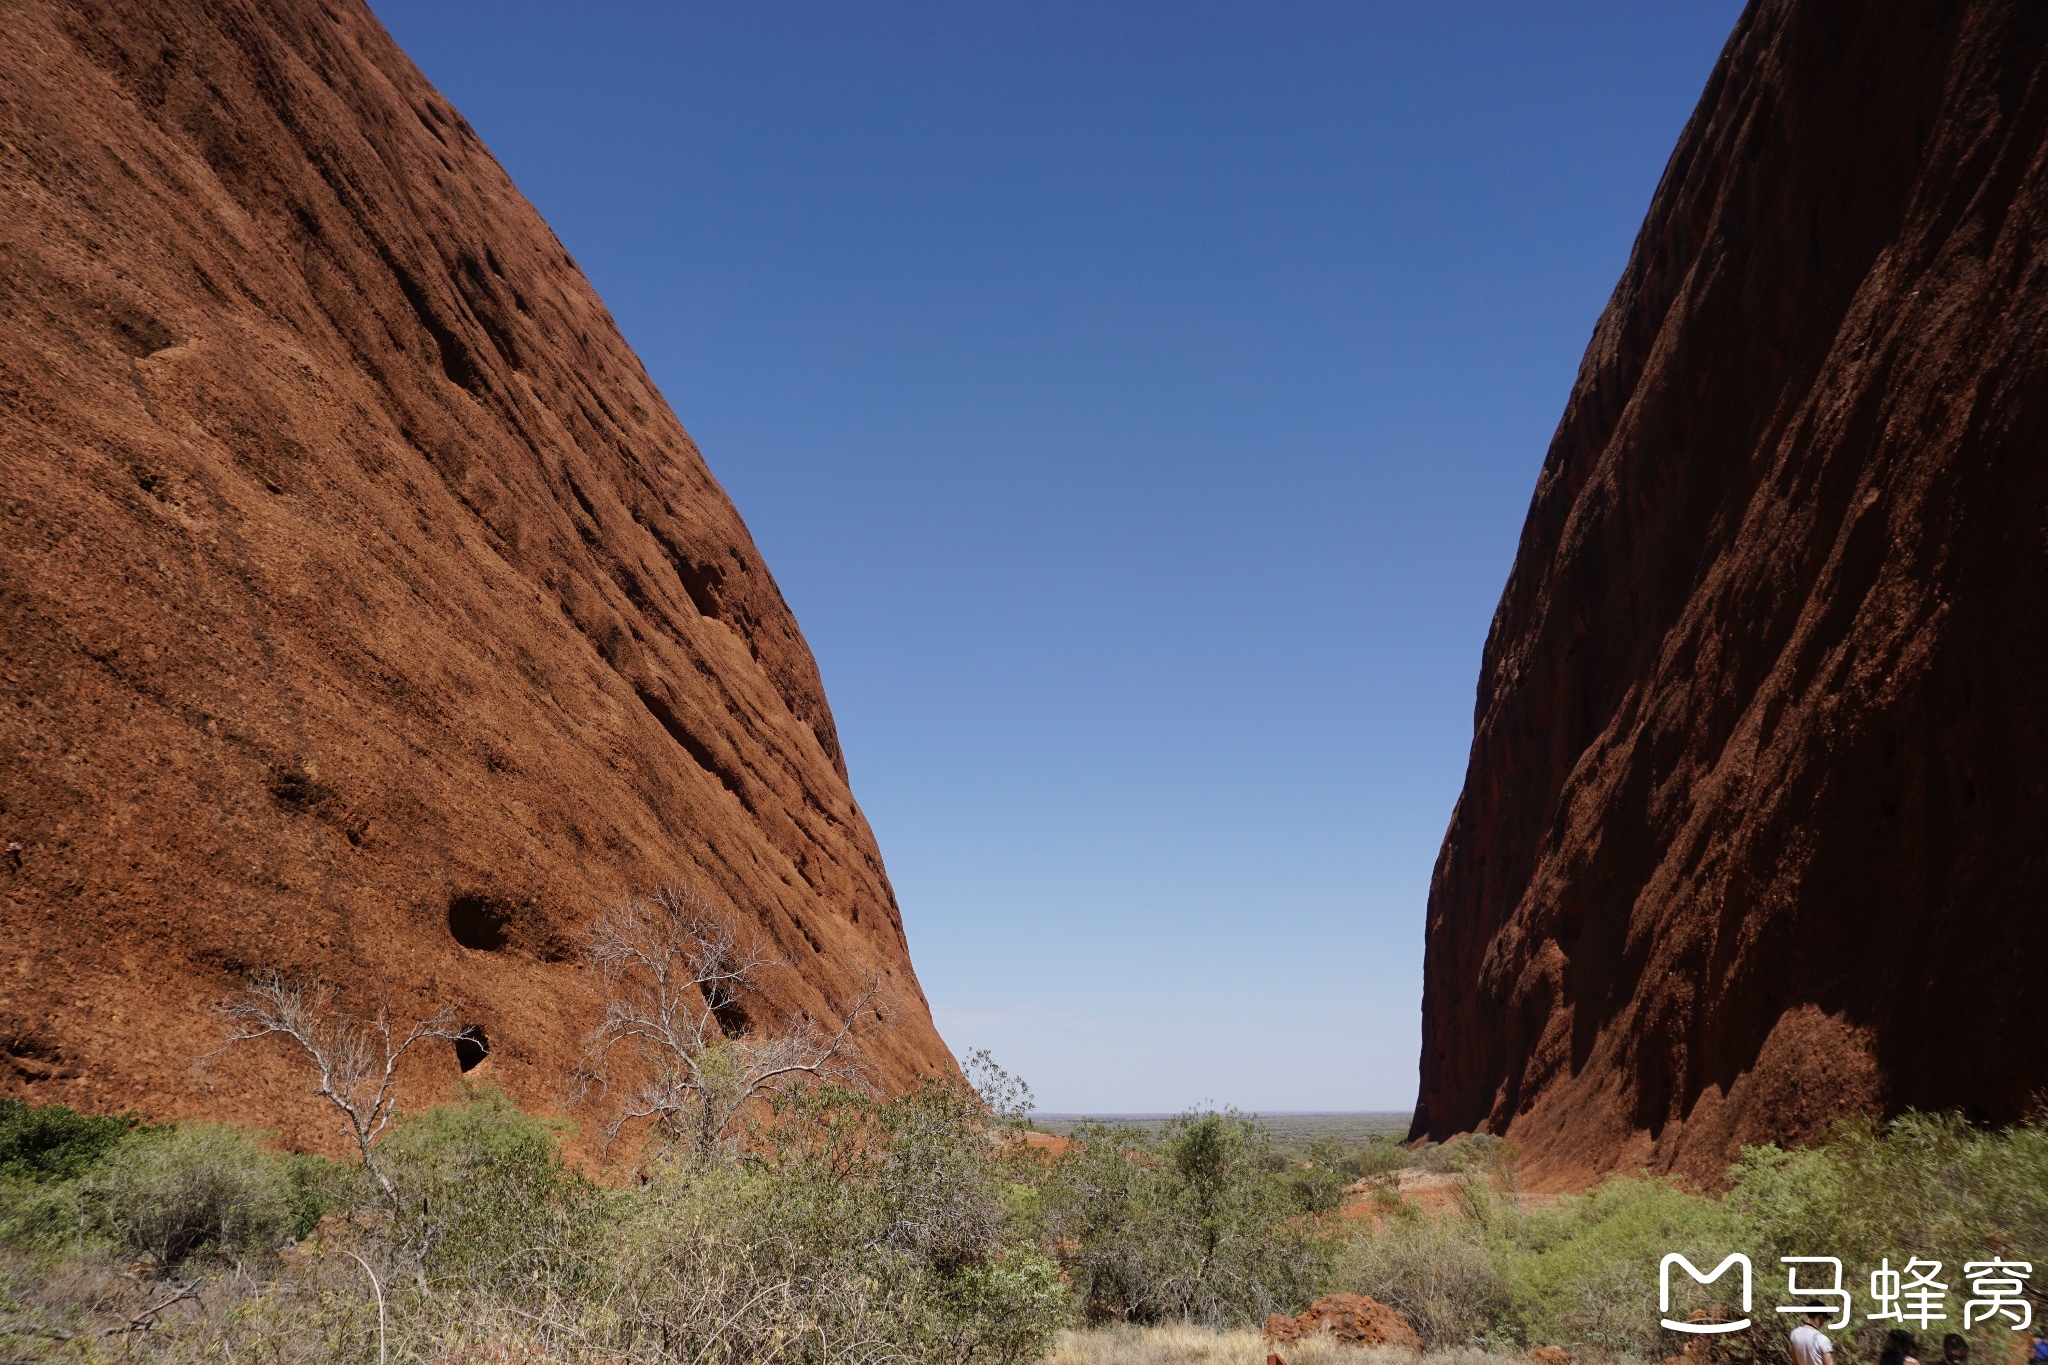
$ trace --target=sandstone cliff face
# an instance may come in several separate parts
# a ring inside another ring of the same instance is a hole
[[[885,1083],[951,1064],[913,977],[892,890],[847,778],[815,664],[746,528],[577,268],[461,117],[428,85],[358,0],[4,0],[0,32],[0,804],[0,1086],[39,1100],[257,1120],[300,1142],[327,1136],[297,1077],[253,1055],[192,1068],[219,1035],[205,1011],[247,970],[269,967],[420,994],[486,1031],[494,1078],[535,1104],[552,1100],[594,1011],[571,952],[578,927],[618,893],[683,879],[755,924],[796,966],[753,1008],[836,1019],[870,973],[890,988],[867,1060]],[[440,1046],[420,1075],[429,1093],[455,1078],[454,1049]]]
[[[1558,1183],[1639,1164],[1715,1177],[1738,1143],[1809,1138],[1844,1113],[1957,1107],[1982,1120],[2015,1120],[2048,1077],[2041,966],[2048,958],[2048,330],[2048,7],[2004,0],[1872,6],[1840,0],[1756,0],[1740,22],[1668,167],[1625,273],[1597,329],[1546,462],[1483,657],[1471,765],[1430,889],[1418,1136],[1481,1128],[1510,1135]]]

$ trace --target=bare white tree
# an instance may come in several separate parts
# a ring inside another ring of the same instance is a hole
[[[398,1114],[398,1064],[415,1044],[432,1038],[455,1039],[460,1032],[448,1007],[401,1027],[395,1024],[388,999],[380,999],[376,1013],[363,1017],[338,1008],[335,987],[326,983],[302,983],[271,972],[252,979],[238,995],[217,1008],[229,1028],[228,1040],[209,1058],[236,1045],[276,1037],[296,1046],[318,1078],[314,1094],[332,1104],[343,1116],[343,1129],[394,1211],[400,1206],[396,1189],[376,1160],[373,1144]]]
[[[627,897],[602,914],[587,933],[583,952],[605,998],[605,1016],[593,1032],[580,1072],[585,1084],[622,1092],[606,1132],[607,1149],[630,1124],[647,1123],[663,1148],[684,1144],[693,1163],[709,1163],[729,1150],[735,1124],[747,1104],[802,1078],[858,1079],[850,1054],[856,1026],[872,1009],[879,983],[871,981],[846,1011],[837,1029],[826,1029],[806,1013],[772,1031],[746,1012],[770,971],[792,970],[788,961],[747,940],[692,887],[666,887],[651,896]]]

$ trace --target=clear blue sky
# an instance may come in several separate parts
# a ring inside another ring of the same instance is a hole
[[[748,521],[819,659],[853,774],[901,899],[915,966],[955,1053],[984,1045],[1033,1084],[1045,1111],[1159,1111],[1207,1100],[1257,1109],[1407,1109],[1414,1100],[1426,880],[1464,773],[1479,653],[1549,435],[1667,157],[1739,9],[1733,0],[1598,4],[978,3],[509,3],[499,0],[377,0],[377,14],[480,133],[586,271]]]

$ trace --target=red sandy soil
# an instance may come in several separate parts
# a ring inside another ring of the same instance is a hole
[[[1417,1170],[1405,1170],[1395,1173],[1394,1192],[1417,1212],[1429,1216],[1441,1215],[1458,1207],[1460,1191],[1467,1177],[1457,1175]],[[1346,1220],[1370,1219],[1377,1228],[1387,1215],[1375,1198],[1375,1183],[1364,1179],[1346,1188],[1339,1214]],[[1551,1206],[1560,1196],[1555,1191],[1522,1189],[1518,1182],[1514,1195],[1516,1207],[1524,1211]],[[1498,1181],[1488,1183],[1496,1198],[1503,1197],[1503,1188]]]
[[[1055,1158],[1065,1153],[1071,1145],[1071,1139],[1063,1135],[1033,1131],[1027,1131],[1024,1135],[1024,1146],[1035,1151],[1043,1151],[1048,1159]]]

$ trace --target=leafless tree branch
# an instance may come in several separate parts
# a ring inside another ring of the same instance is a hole
[[[330,1102],[343,1116],[343,1131],[355,1145],[365,1166],[394,1210],[400,1205],[396,1190],[376,1159],[372,1146],[398,1114],[398,1067],[407,1051],[429,1038],[453,1039],[460,1033],[447,1006],[400,1029],[394,1023],[388,999],[380,999],[376,1013],[363,1017],[338,1008],[332,984],[299,982],[271,972],[250,981],[240,994],[217,1008],[229,1031],[228,1039],[209,1058],[238,1045],[275,1037],[295,1045],[316,1076],[315,1095]]]
[[[99,1335],[103,1339],[128,1333],[147,1331],[155,1327],[161,1313],[178,1303],[199,1298],[198,1281],[170,1287],[157,1301],[146,1306],[141,1313],[130,1317],[126,1324],[105,1329]]]
[[[694,1163],[710,1162],[728,1149],[734,1124],[747,1104],[801,1078],[855,1079],[859,1073],[851,1058],[857,1030],[879,994],[879,982],[871,981],[843,1013],[837,1028],[826,1029],[806,1013],[771,1032],[747,1014],[747,999],[758,997],[767,972],[793,970],[787,961],[747,940],[692,887],[667,887],[648,897],[628,897],[605,912],[585,935],[585,959],[605,998],[605,1014],[591,1037],[579,1074],[586,1088],[621,1092],[604,1135],[607,1149],[628,1126],[646,1123],[663,1147],[686,1145]]]

